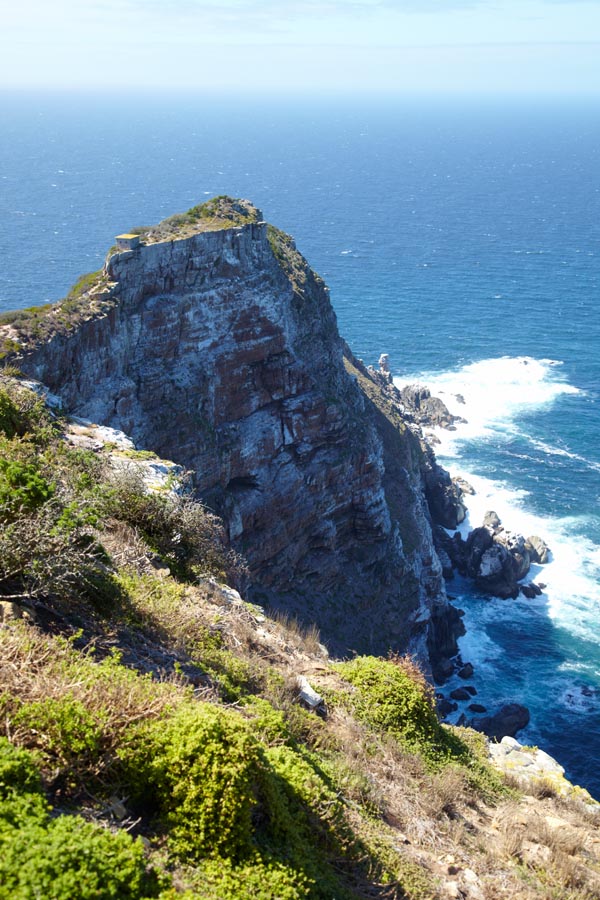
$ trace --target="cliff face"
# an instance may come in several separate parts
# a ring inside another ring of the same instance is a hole
[[[415,650],[423,659],[432,618],[443,623],[447,608],[440,564],[433,547],[421,474],[422,452],[417,436],[382,405],[380,388],[354,359],[345,360],[326,286],[295,249],[291,239],[261,222],[258,212],[246,204],[243,224],[167,235],[151,232],[137,249],[110,255],[101,278],[79,301],[77,325],[64,324],[59,311],[46,318],[44,337],[26,341],[16,322],[9,335],[21,369],[59,393],[70,412],[127,432],[139,447],[150,449],[194,471],[198,494],[225,520],[231,542],[249,561],[253,599],[287,609],[307,622],[315,621],[334,649],[384,652],[390,647]]]

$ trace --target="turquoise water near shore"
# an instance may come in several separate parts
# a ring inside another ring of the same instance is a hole
[[[439,458],[454,474],[463,472],[478,490],[470,502],[470,522],[477,526],[485,509],[496,509],[507,527],[542,535],[552,547],[553,561],[533,576],[548,586],[538,600],[499,601],[481,596],[457,580],[448,589],[465,612],[469,631],[461,644],[463,657],[474,662],[478,699],[489,707],[512,699],[530,706],[533,721],[523,736],[560,758],[570,776],[600,796],[600,319],[600,108],[587,103],[384,101],[236,101],[230,98],[145,96],[42,96],[6,94],[0,96],[3,127],[0,133],[0,310],[58,300],[81,273],[99,268],[116,233],[158,220],[222,192],[251,198],[267,219],[295,235],[299,248],[329,284],[341,331],[357,355],[372,363],[385,351],[398,381],[424,380],[452,406],[460,392],[466,401],[455,408],[469,423],[442,437]]]

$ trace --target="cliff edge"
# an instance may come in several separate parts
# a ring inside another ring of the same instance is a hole
[[[426,660],[428,646],[450,656],[455,650],[456,613],[447,603],[440,562],[434,549],[424,479],[424,454],[417,428],[406,423],[368,371],[344,349],[324,281],[312,271],[289,236],[263,222],[260,212],[248,202],[218,198],[141,232],[128,250],[110,252],[103,270],[82,280],[61,304],[4,317],[0,330],[6,359],[59,394],[69,413],[127,432],[138,447],[152,450],[193,472],[198,496],[224,519],[231,545],[247,558],[250,574],[249,596],[260,603],[287,610],[305,622],[315,622],[333,650],[384,653],[391,648],[411,651]]]

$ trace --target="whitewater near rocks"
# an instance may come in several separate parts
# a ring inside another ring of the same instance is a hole
[[[432,429],[438,457],[454,476],[462,475],[475,491],[463,496],[468,514],[457,530],[464,537],[482,524],[487,513],[493,509],[507,529],[526,535],[540,535],[552,550],[546,565],[534,563],[526,579],[544,585],[540,597],[503,600],[493,597],[459,577],[448,583],[448,590],[465,612],[466,633],[459,641],[462,657],[474,664],[477,701],[486,707],[518,701],[531,711],[531,723],[518,739],[547,748],[565,765],[571,776],[595,789],[597,782],[595,756],[598,745],[600,649],[598,643],[598,611],[600,607],[600,555],[593,524],[585,515],[583,507],[567,516],[553,513],[556,465],[560,465],[560,478],[573,466],[572,493],[578,495],[577,471],[593,473],[598,465],[572,450],[558,430],[553,436],[548,424],[564,404],[582,393],[564,378],[560,361],[527,357],[508,357],[482,360],[447,372],[426,372],[395,379],[399,387],[408,381],[420,380],[443,399],[450,411],[467,419],[454,430]],[[450,720],[468,712],[467,703],[459,703]],[[585,731],[587,754],[578,753],[581,731]],[[451,678],[448,690],[460,688],[460,679]]]

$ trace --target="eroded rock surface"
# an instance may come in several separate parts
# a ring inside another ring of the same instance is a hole
[[[428,501],[445,525],[457,490],[425,451],[416,426],[410,429],[375,377],[344,351],[326,287],[297,251],[292,239],[262,222],[259,212],[247,204],[240,221],[239,202],[233,219],[214,230],[158,230],[135,250],[110,255],[99,286],[91,291],[74,327],[57,327],[42,341],[26,340],[15,325],[10,337],[22,346],[16,357],[22,370],[55,390],[70,413],[129,434],[139,449],[148,449],[194,472],[197,493],[226,523],[231,544],[249,560],[253,596],[260,602],[284,607],[305,621],[317,623],[334,648],[384,652],[390,647],[413,650],[424,659],[427,641],[443,634],[444,649],[455,650],[441,567],[432,542]]]

